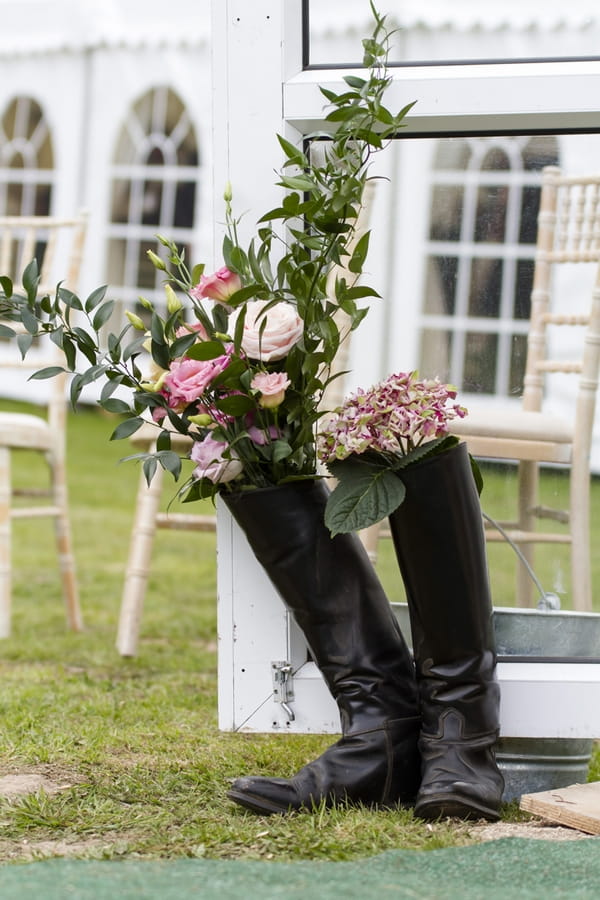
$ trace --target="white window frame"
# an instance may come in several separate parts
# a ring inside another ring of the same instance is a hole
[[[244,213],[240,232],[243,240],[253,232],[256,218],[281,200],[274,175],[282,163],[276,132],[299,144],[307,133],[323,129],[324,100],[317,86],[341,91],[343,75],[358,72],[354,69],[302,69],[302,0],[212,0],[214,117],[213,180],[214,266],[221,265],[223,190],[228,181],[232,186],[235,211]],[[335,707],[313,663],[307,662],[304,641],[228,513],[221,505],[218,518],[219,661],[219,726],[224,730],[307,732],[333,732],[340,729]],[[574,61],[407,67],[396,67],[386,103],[394,110],[416,99],[403,135],[438,136],[466,132],[487,133],[581,130],[600,130],[600,61]],[[600,734],[599,667],[582,663],[566,670],[565,664],[507,664],[500,668],[500,681],[505,690],[501,717],[503,736],[594,737]],[[293,719],[273,695],[272,662],[289,661],[294,671]],[[556,684],[562,684],[561,703],[557,703]]]

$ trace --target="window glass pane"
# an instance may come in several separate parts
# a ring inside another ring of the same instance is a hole
[[[110,243],[108,280],[122,301],[122,306],[135,307],[137,293],[142,293],[161,310],[166,300],[160,274],[147,258],[147,250],[152,250],[159,256],[164,256],[166,249],[155,240],[156,233],[166,235],[180,246],[188,246],[189,234],[195,227],[196,195],[200,174],[198,163],[200,156],[191,119],[181,99],[166,85],[149,90],[133,104],[124,120],[115,145],[111,189]]]
[[[498,318],[500,314],[500,307],[503,271],[502,260],[490,258],[474,259],[472,263],[469,296],[468,315],[474,317],[489,317]]]
[[[515,136],[415,139],[415,151],[405,155],[428,183],[430,203],[426,215],[420,328],[422,356],[416,364],[425,375],[438,375],[437,364],[449,367],[449,379],[463,392],[496,393],[508,396],[520,391],[524,368],[526,323],[529,319],[542,166],[561,163],[560,140],[555,136]],[[419,266],[416,236],[408,230],[402,254],[404,265]],[[560,138],[573,154],[577,148],[586,149],[583,138]],[[406,185],[415,182],[417,175],[406,172]],[[446,334],[444,354],[440,349],[440,334]],[[447,334],[452,333],[456,338],[449,344]]]
[[[433,314],[453,315],[455,306],[455,293],[458,264],[458,259],[454,257],[432,257],[428,259],[427,270],[427,277],[424,298],[424,311]]]
[[[0,214],[17,215],[48,215],[51,210],[51,185],[54,162],[51,138],[42,108],[32,97],[19,96],[10,101],[0,118]]]
[[[462,386],[463,391],[481,394],[495,394],[496,382],[495,378],[497,362],[498,346],[498,335],[474,332],[467,332],[466,337],[464,359],[464,370]]]
[[[400,64],[465,61],[598,58],[600,25],[596,0],[579,0],[569,7],[558,0],[507,0],[500,4],[471,0],[455,0],[450,4],[441,0],[424,3],[420,0],[403,0],[402,4],[387,2],[376,7],[396,30],[393,40],[392,59]],[[335,64],[358,64],[362,57],[361,39],[372,31],[368,5],[361,0],[304,0],[308,27],[308,63],[314,67]]]

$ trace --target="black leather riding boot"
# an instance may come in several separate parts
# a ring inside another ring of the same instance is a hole
[[[499,731],[499,687],[495,678],[496,657],[482,515],[465,443],[401,471],[406,488],[405,502],[390,516],[392,536],[407,594],[422,718],[422,730],[419,744],[422,761],[422,780],[414,813],[427,819],[442,816],[497,819],[504,783],[495,761],[494,747]]]
[[[223,500],[246,535],[253,550],[305,636],[309,649],[339,707],[342,738],[290,779],[255,776],[237,779],[228,796],[243,806],[263,814],[315,809],[324,801],[327,806],[339,801],[388,806],[413,802],[419,786],[420,768],[417,745],[420,723],[413,663],[388,601],[364,549],[356,535],[331,536],[323,520],[328,490],[321,481],[300,481],[277,487],[223,495]]]

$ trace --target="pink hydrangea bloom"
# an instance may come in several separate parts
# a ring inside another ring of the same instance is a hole
[[[438,379],[418,380],[417,373],[396,373],[367,391],[360,389],[349,398],[323,422],[318,438],[318,454],[323,463],[346,458],[353,454],[361,454],[369,450],[385,454],[404,455],[424,441],[444,436],[449,433],[449,422],[457,417],[465,417],[467,410],[458,404],[448,402],[456,399],[456,389],[451,385],[443,384]]]

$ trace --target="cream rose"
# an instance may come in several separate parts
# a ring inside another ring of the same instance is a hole
[[[286,302],[277,303],[264,312],[269,302],[261,300],[247,302],[241,346],[249,358],[267,362],[283,359],[303,335],[303,322],[292,305]],[[230,317],[229,332],[233,336],[240,309],[236,309]]]

